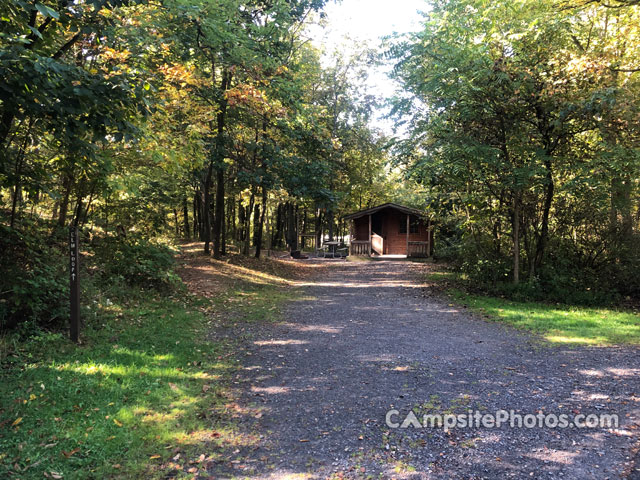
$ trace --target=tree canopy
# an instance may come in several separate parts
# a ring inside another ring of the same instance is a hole
[[[516,2],[452,1],[438,3],[426,17],[425,30],[395,43],[389,53],[396,61],[394,74],[409,93],[394,99],[395,114],[406,123],[410,135],[394,145],[400,162],[406,166],[408,174],[429,187],[432,205],[453,222],[461,238],[459,255],[468,270],[496,282],[510,280],[518,284],[523,274],[531,287],[560,294],[575,285],[587,290],[614,281],[625,292],[637,291],[638,283],[629,279],[630,270],[638,266],[639,159],[638,152],[638,87],[639,11],[622,1],[614,10],[607,2],[568,3],[561,9],[556,2]]]
[[[91,2],[0,0],[0,217],[6,236],[31,235],[61,252],[60,230],[73,223],[94,235],[202,240],[204,252],[221,258],[232,249],[259,257],[265,249],[300,250],[300,235],[349,241],[343,214],[392,200],[427,210],[439,229],[435,255],[448,259],[484,285],[502,288],[511,283],[548,300],[576,291],[586,299],[637,294],[639,206],[639,15],[637,1],[517,1],[452,0],[431,4],[420,32],[395,38],[383,51],[372,45],[353,45],[350,51],[324,53],[307,38],[307,25],[322,16],[325,0],[239,0],[142,2],[133,0],[99,0]],[[377,98],[365,87],[371,64],[391,63],[399,89],[395,98]],[[376,128],[372,119],[387,100],[399,132],[395,139]]]

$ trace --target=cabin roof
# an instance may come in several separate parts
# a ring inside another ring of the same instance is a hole
[[[404,206],[390,202],[374,207],[352,213],[344,216],[343,219],[350,220],[358,218],[375,213],[381,210],[388,208],[394,209],[403,213],[408,214],[424,217],[427,214],[424,211]]]

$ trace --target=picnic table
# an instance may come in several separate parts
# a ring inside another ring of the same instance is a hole
[[[347,256],[348,248],[338,248],[341,242],[335,241],[328,241],[323,244],[320,248],[316,250],[317,256],[327,258],[335,258],[337,257],[342,258]]]

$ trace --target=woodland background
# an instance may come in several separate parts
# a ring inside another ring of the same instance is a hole
[[[587,304],[617,304],[640,299],[640,57],[640,13],[637,1],[509,1],[451,0],[429,4],[421,31],[386,39],[382,45],[355,45],[350,53],[325,54],[307,38],[306,25],[322,20],[323,0],[296,0],[30,1],[0,0],[0,326],[27,330],[62,324],[67,315],[66,229],[72,224],[81,227],[86,297],[111,287],[165,290],[176,286],[173,245],[192,238],[204,242],[204,252],[220,259],[233,252],[260,257],[266,249],[297,249],[297,232],[332,238],[349,232],[340,216],[390,200],[426,210],[437,222],[436,257],[458,271],[474,289],[511,298]],[[371,65],[390,64],[399,88],[394,98],[375,98],[363,86]],[[371,121],[375,112],[386,104],[398,128],[394,135],[382,133]]]

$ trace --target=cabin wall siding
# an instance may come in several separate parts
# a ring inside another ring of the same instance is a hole
[[[369,237],[368,238],[369,221],[368,216],[364,216],[354,220],[355,224],[355,240],[364,241],[368,241]]]
[[[407,238],[406,233],[399,233],[401,220],[406,226],[406,214],[398,213],[394,215],[388,215],[383,222],[385,233],[385,254],[405,255],[407,252]],[[428,241],[428,236],[426,223],[420,219],[418,233],[409,233],[409,241]]]

